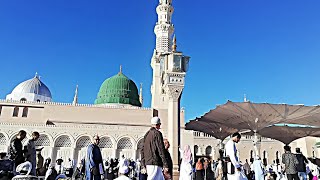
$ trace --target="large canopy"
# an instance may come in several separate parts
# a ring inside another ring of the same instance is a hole
[[[222,140],[229,136],[229,135],[234,133],[238,131],[237,129],[233,128],[230,127],[220,123],[209,122],[194,120],[186,124],[186,129],[189,130],[194,130],[203,132],[213,136],[214,137],[218,139]]]
[[[258,133],[258,134],[264,137],[266,137],[278,140],[284,143],[285,144],[289,144],[293,141],[297,139],[309,136],[318,137],[320,137],[320,134],[317,132],[320,132],[320,128],[306,127],[291,126],[285,125],[274,125],[261,129]]]
[[[222,128],[222,132],[220,134],[231,134],[231,132],[245,130],[250,130],[259,134],[265,137],[269,137],[287,143],[299,138],[309,136],[315,136],[319,135],[320,129],[302,128],[294,127],[296,128],[291,129],[292,126],[283,127],[273,126],[277,124],[296,124],[312,126],[320,126],[320,106],[289,105],[285,104],[254,103],[248,102],[234,102],[228,101],[226,104],[218,106],[201,117],[191,121],[186,124],[186,129],[189,129],[204,132],[213,135],[218,132],[220,127],[228,127],[228,131],[223,131],[227,128]],[[276,135],[282,131],[283,132],[281,136]],[[226,135],[219,138],[227,137]],[[312,131],[312,134],[308,133]]]

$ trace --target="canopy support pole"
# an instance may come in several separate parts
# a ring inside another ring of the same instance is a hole
[[[260,157],[261,142],[261,137],[255,130],[254,132],[254,138],[253,142],[254,148],[255,156],[259,156]]]

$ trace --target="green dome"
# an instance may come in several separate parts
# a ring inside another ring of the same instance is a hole
[[[109,103],[124,104],[128,104],[141,107],[141,104],[139,100],[138,90],[136,85],[132,80],[127,77],[121,72],[120,73],[105,80],[102,84],[98,93],[97,98],[95,101],[95,104],[105,104]]]

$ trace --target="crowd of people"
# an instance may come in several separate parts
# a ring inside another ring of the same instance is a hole
[[[226,179],[231,180],[254,180],[318,180],[319,172],[319,166],[307,159],[301,152],[299,148],[296,148],[296,154],[293,154],[289,145],[284,146],[284,153],[282,156],[282,167],[278,159],[274,161],[273,160],[273,164],[268,165],[262,162],[258,154],[249,164],[247,158],[245,163],[243,165],[237,156],[237,149],[235,144],[239,142],[242,136],[238,133],[234,133],[231,139],[226,143],[225,152],[223,159],[219,161],[220,166],[216,166],[216,171],[218,175],[216,175],[217,179],[221,179],[219,176],[222,174],[222,179]]]
[[[159,117],[153,117],[151,120],[151,127],[146,133],[144,137],[141,149],[141,160],[129,159],[123,155],[119,158],[111,158],[103,159],[99,146],[100,139],[97,134],[92,138],[92,142],[87,148],[86,154],[81,161],[77,163],[70,158],[65,163],[60,157],[53,163],[50,158],[44,159],[41,154],[42,148],[36,149],[35,142],[39,137],[39,132],[33,132],[32,137],[23,143],[22,140],[26,138],[26,132],[22,129],[11,143],[7,153],[0,153],[0,180],[9,179],[37,179],[40,177],[45,180],[69,179],[88,180],[100,180],[104,179],[113,180],[169,180],[173,178],[173,162],[169,152],[170,144],[169,140],[163,138],[162,134],[159,130],[161,126],[161,121]],[[263,163],[258,155],[253,159],[250,159],[250,163],[246,158],[245,163],[240,162],[237,153],[236,143],[240,142],[241,136],[239,133],[234,133],[231,139],[226,143],[224,152],[220,154],[220,158],[215,161],[206,157],[194,159],[189,145],[185,145],[182,150],[179,148],[181,158],[179,164],[179,180],[280,180],[318,180],[319,173],[318,166],[310,162],[301,152],[299,148],[296,149],[296,154],[293,154],[289,146],[284,146],[284,153],[282,156],[282,162],[283,166],[280,165],[280,160],[276,160],[270,165]]]

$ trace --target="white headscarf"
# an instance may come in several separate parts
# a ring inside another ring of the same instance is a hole
[[[32,165],[29,161],[25,161],[27,162],[21,163],[21,164],[17,166],[16,171],[20,173],[22,172],[20,171],[23,171],[28,172],[24,175],[29,175],[32,169]]]

